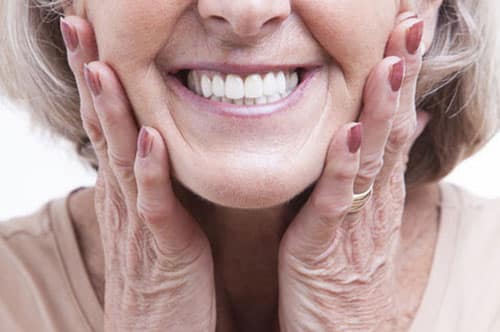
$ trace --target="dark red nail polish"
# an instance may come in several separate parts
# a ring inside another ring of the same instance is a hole
[[[411,54],[415,54],[419,47],[421,43],[423,35],[424,21],[420,20],[415,23],[407,30],[406,35],[406,43],[407,51]]]
[[[390,72],[389,79],[391,87],[394,92],[399,91],[401,88],[405,72],[405,63],[404,59],[401,59],[401,60],[394,64],[393,65]]]
[[[93,71],[89,68],[87,64],[85,64],[84,67],[84,76],[88,86],[94,96],[98,96],[102,91],[102,86],[100,80],[99,74],[98,73]]]
[[[75,30],[65,19],[61,17],[60,20],[60,28],[63,38],[64,42],[66,46],[71,52],[75,51],[78,47],[79,43],[78,36]]]
[[[138,153],[140,158],[144,158],[148,156],[151,151],[152,147],[152,138],[148,131],[146,127],[142,127],[139,134],[138,141],[137,146],[138,144]]]
[[[350,152],[353,153],[357,153],[361,146],[362,138],[363,131],[361,122],[356,124],[350,130],[348,140],[348,147]]]

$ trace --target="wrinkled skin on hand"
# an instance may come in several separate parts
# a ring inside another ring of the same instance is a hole
[[[328,152],[327,163],[319,181],[309,199],[287,230],[280,245],[279,262],[279,322],[281,331],[395,331],[398,318],[398,305],[395,300],[396,288],[396,279],[394,267],[406,194],[404,176],[410,147],[429,121],[429,115],[415,109],[415,91],[424,48],[421,44],[423,21],[407,13],[403,13],[387,45],[386,57],[372,72],[365,87],[364,106],[359,119],[364,129],[360,150],[352,151],[348,148],[359,142],[352,124],[345,125],[335,136]],[[360,211],[351,214],[349,210],[353,202],[352,193],[364,193],[373,183],[373,195]],[[401,59],[405,60],[404,74],[402,84],[395,84],[395,78],[401,69]]]
[[[215,331],[216,317],[214,276],[210,244],[203,231],[175,197],[171,186],[166,146],[160,134],[153,128],[143,128],[140,134],[134,119],[126,96],[113,70],[105,64],[97,61],[96,47],[93,32],[88,22],[72,15],[60,23],[68,48],[68,60],[77,81],[81,102],[81,113],[84,127],[93,145],[99,160],[99,169],[95,191],[96,213],[102,239],[105,263],[105,331],[201,331]]]

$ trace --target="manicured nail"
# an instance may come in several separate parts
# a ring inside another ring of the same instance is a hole
[[[360,123],[355,124],[350,130],[348,140],[348,146],[350,153],[357,153],[360,148],[362,140],[362,135],[363,133],[362,124]]]
[[[152,146],[152,137],[150,133],[148,131],[146,127],[142,127],[139,134],[138,141],[137,146],[138,144],[138,153],[140,158],[146,158],[149,154],[151,152]]]
[[[402,59],[401,60],[394,64],[392,66],[389,77],[389,81],[392,89],[395,92],[400,90],[401,88],[405,72],[405,61],[406,60]]]
[[[415,54],[418,49],[420,45],[422,40],[423,34],[424,20],[420,20],[415,23],[409,28],[407,29],[406,34],[406,43],[407,51],[411,54]]]
[[[84,64],[84,76],[88,86],[94,96],[98,96],[102,91],[102,86],[100,80],[99,74],[98,73],[93,71],[89,68],[87,64]]]
[[[78,47],[79,43],[78,36],[75,30],[72,25],[67,22],[62,16],[60,19],[60,30],[61,30],[64,42],[68,50],[72,51],[71,52],[75,51]]]

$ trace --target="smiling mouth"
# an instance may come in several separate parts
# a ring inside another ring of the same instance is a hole
[[[238,105],[263,105],[277,102],[285,98],[289,95],[298,87],[302,80],[304,73],[304,69],[296,68],[265,72],[263,73],[251,73],[247,75],[241,75],[234,73],[226,73],[210,70],[181,70],[175,74],[184,86],[194,93],[203,98],[222,103]]]
[[[205,63],[173,69],[163,72],[167,84],[184,104],[190,105],[192,109],[233,117],[257,119],[291,109],[305,97],[305,92],[311,85],[317,75],[325,67],[320,64],[313,64],[304,66],[296,65],[271,66],[267,65],[257,65],[217,64]]]

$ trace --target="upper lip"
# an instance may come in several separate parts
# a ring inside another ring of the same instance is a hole
[[[201,70],[216,71],[225,74],[247,75],[255,73],[265,73],[273,71],[284,71],[300,69],[305,70],[310,70],[322,66],[322,63],[304,63],[282,64],[246,64],[228,63],[206,62],[196,62],[198,63],[182,64],[171,67],[166,71],[170,74],[174,75],[183,70]]]

